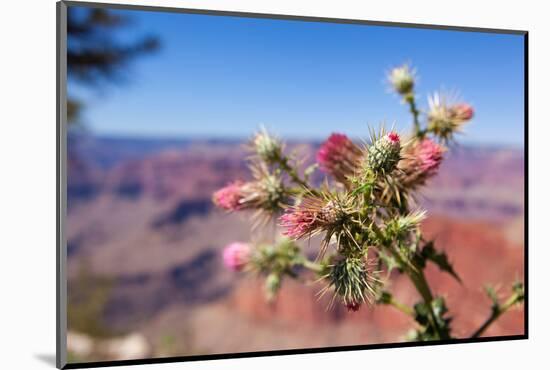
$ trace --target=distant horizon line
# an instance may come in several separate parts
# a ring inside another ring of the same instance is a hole
[[[104,132],[100,133],[84,130],[85,135],[103,139],[135,140],[136,141],[142,140],[159,141],[213,141],[232,142],[236,143],[240,142],[244,142],[250,139],[253,135],[218,135],[214,134],[210,135],[202,134],[176,134],[172,135],[166,134],[155,135],[134,133],[132,134],[128,133]],[[479,141],[463,139],[456,142],[460,146],[481,146],[494,148],[525,149],[524,143],[500,142]],[[321,138],[298,136],[288,136],[283,139],[288,142],[308,142],[321,143],[327,138]],[[362,138],[349,135],[352,140],[361,140]],[[274,134],[282,138],[283,135]]]

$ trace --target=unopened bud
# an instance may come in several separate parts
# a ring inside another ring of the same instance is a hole
[[[409,69],[408,65],[403,65],[403,66],[392,69],[389,74],[388,79],[394,90],[398,93],[402,95],[407,95],[412,93],[414,86],[414,72]]]
[[[264,129],[256,134],[253,139],[252,143],[255,151],[258,156],[263,160],[268,163],[272,163],[279,159],[282,155],[282,146],[279,140],[271,135]]]
[[[467,121],[472,119],[474,114],[474,110],[472,106],[468,104],[464,103],[460,103],[450,107],[450,113],[455,119],[463,121]]]
[[[400,142],[400,138],[398,134],[394,132],[390,132],[380,138],[371,145],[368,150],[368,162],[369,168],[376,172],[384,172],[389,173],[395,168],[400,158],[400,151],[401,147]]]

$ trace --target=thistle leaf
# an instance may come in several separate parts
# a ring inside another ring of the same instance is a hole
[[[420,341],[425,341],[441,339],[440,335],[449,338],[451,337],[451,330],[450,325],[453,319],[447,315],[448,312],[445,301],[442,297],[436,297],[431,303],[431,308],[424,302],[420,302],[414,305],[414,319],[422,327],[414,331],[409,334],[409,339]],[[433,312],[435,321],[440,333],[439,335],[430,318],[430,310]]]
[[[446,272],[453,276],[458,282],[462,284],[462,280],[455,271],[453,267],[449,261],[447,254],[444,252],[440,252],[435,249],[433,240],[425,244],[421,252],[422,257],[426,260],[429,260],[438,266],[441,270]]]

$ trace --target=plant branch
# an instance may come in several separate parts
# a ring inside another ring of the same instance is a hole
[[[386,304],[393,306],[395,308],[403,313],[408,316],[414,317],[414,310],[410,307],[398,301],[392,296],[387,302]]]
[[[403,268],[406,273],[409,277],[424,301],[429,311],[429,316],[430,324],[434,329],[440,339],[448,339],[448,335],[443,332],[439,326],[432,304],[433,299],[433,295],[422,270],[419,266],[407,262],[402,257],[394,248],[388,248],[394,257]]]
[[[430,323],[433,327],[437,333],[440,339],[449,339],[448,335],[440,329],[432,304],[433,300],[433,295],[422,270],[417,268],[413,269],[408,267],[407,273],[418,291],[422,297],[425,303],[429,310],[430,316]]]
[[[494,322],[503,314],[516,304],[521,303],[524,298],[522,292],[515,292],[502,304],[497,303],[499,302],[494,303],[492,307],[491,314],[481,326],[472,334],[471,338],[477,338],[481,336],[490,325]]]
[[[308,260],[309,259],[304,258],[302,262],[302,266],[312,271],[317,273],[321,273],[323,270],[323,266],[319,264]]]
[[[298,173],[296,169],[290,165],[287,157],[283,155],[283,157],[278,158],[277,162],[282,170],[286,172],[292,180],[292,181],[301,186],[306,190],[314,192],[314,191],[310,186],[307,181],[301,178]]]

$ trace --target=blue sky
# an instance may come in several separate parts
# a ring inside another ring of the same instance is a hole
[[[376,125],[384,121],[404,130],[410,126],[411,119],[407,109],[389,89],[384,74],[393,66],[406,62],[411,63],[418,71],[417,97],[421,108],[427,108],[427,94],[437,90],[458,90],[463,98],[475,106],[476,114],[461,142],[523,145],[523,88],[523,36],[512,35],[309,22],[134,11],[123,11],[133,18],[132,26],[116,34],[122,40],[145,34],[155,34],[161,39],[162,47],[157,53],[137,59],[130,66],[128,83],[108,86],[99,93],[70,84],[69,93],[86,98],[85,123],[93,132],[103,135],[183,137],[247,137],[262,124],[283,137],[297,139],[321,139],[334,131],[343,132],[353,137],[368,137],[368,125]]]

